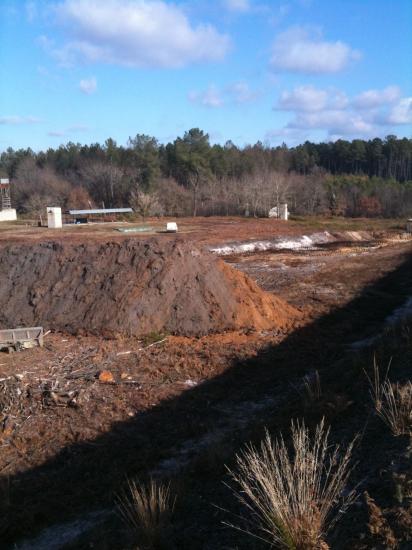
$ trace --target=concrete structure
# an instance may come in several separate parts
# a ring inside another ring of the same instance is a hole
[[[10,184],[10,183],[8,178],[0,178],[0,210],[4,210],[12,208],[11,207]]]
[[[412,218],[410,219],[408,219],[406,225],[406,232],[408,233],[412,233]]]
[[[166,231],[169,232],[177,232],[178,230],[177,223],[175,222],[168,222],[166,227]]]
[[[9,221],[13,221],[17,220],[17,214],[15,209],[11,208],[3,210],[0,210],[0,222]]]
[[[272,208],[269,212],[268,214],[269,218],[276,218],[287,221],[288,219],[289,212],[288,211],[288,207],[287,203],[282,203],[280,204],[279,205],[279,209],[277,206]]]
[[[57,228],[62,228],[62,212],[60,207],[47,207],[48,228],[56,229]]]
[[[8,178],[0,178],[0,221],[15,221],[17,218],[16,210],[11,207],[10,183]]]

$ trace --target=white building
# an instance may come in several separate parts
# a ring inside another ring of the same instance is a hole
[[[288,207],[287,203],[282,203],[278,206],[274,207],[270,210],[268,214],[269,218],[276,218],[287,221],[288,219],[289,212],[288,211]]]
[[[56,229],[57,228],[62,228],[62,211],[60,207],[47,207],[48,228]]]

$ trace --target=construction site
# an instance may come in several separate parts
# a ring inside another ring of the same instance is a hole
[[[372,412],[367,376],[374,363],[392,360],[392,374],[402,381],[410,371],[410,336],[408,320],[412,307],[412,239],[403,222],[372,220],[295,220],[231,218],[178,218],[178,233],[167,233],[165,220],[147,219],[144,231],[134,223],[80,224],[47,229],[9,221],[0,225],[0,330],[8,342],[0,356],[0,405],[1,547],[40,550],[79,548],[137,548],[136,542],[118,514],[116,500],[127,479],[167,481],[177,501],[164,549],[265,548],[259,540],[247,539],[226,525],[242,512],[230,491],[227,467],[233,465],[237,451],[248,442],[261,440],[265,429],[287,431],[291,418],[304,418],[309,425],[325,417],[332,426],[333,441],[346,441],[360,433],[354,453],[358,466],[351,481],[360,495],[328,540],[330,548],[407,548],[411,541],[411,478],[409,438],[392,438]],[[316,376],[323,389],[314,399],[307,398],[302,383]]]
[[[0,550],[412,550],[412,1],[267,0],[0,0],[1,41],[0,180]]]

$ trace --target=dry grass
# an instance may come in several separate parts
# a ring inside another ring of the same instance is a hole
[[[292,453],[289,453],[283,438],[273,442],[268,433],[259,450],[250,445],[241,455],[237,456],[237,472],[230,471],[231,476],[241,489],[233,491],[238,499],[248,510],[247,528],[231,526],[244,531],[276,547],[292,550],[311,550],[328,548],[324,539],[326,534],[355,499],[355,491],[350,491],[343,495],[351,470],[350,463],[353,441],[344,452],[337,446],[328,446],[329,432],[322,421],[316,428],[313,440],[304,424],[292,424]]]
[[[387,376],[387,372],[383,381],[380,380],[380,375],[379,368],[375,360],[374,362],[374,376],[372,381],[368,376],[371,388],[371,394],[377,414],[387,425],[395,436],[406,435],[412,434],[412,384],[410,380],[403,385],[398,383],[395,384],[391,383]]]
[[[164,485],[153,480],[146,486],[135,482],[134,480],[128,480],[126,488],[118,498],[118,508],[123,519],[136,535],[142,547],[152,550],[164,547],[165,537],[170,525],[171,517],[174,509],[175,499],[171,497],[169,485]]]
[[[306,399],[311,403],[318,401],[322,395],[322,391],[319,372],[316,370],[314,374],[310,375],[306,375],[303,379],[303,385]]]

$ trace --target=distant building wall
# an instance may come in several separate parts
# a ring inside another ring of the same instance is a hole
[[[17,220],[17,214],[15,209],[9,208],[4,210],[0,210],[0,222],[9,221],[13,221]]]
[[[51,228],[62,228],[62,211],[60,207],[47,207],[48,227]]]
[[[281,203],[278,207],[274,207],[270,210],[268,214],[269,218],[276,218],[287,221],[288,219],[289,212],[288,211],[288,207],[287,203]]]

